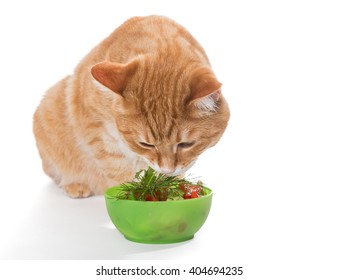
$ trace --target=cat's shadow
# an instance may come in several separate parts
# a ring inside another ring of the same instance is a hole
[[[32,236],[28,244],[22,244],[22,247],[28,247],[32,249],[26,250],[24,258],[31,259],[119,259],[169,259],[174,258],[177,247],[187,246],[191,241],[172,244],[145,244],[137,243],[126,240],[123,236],[114,226],[111,222],[105,207],[104,196],[97,196],[84,199],[72,199],[66,196],[58,187],[49,182],[45,187],[41,194],[38,205],[36,205],[31,218],[25,226],[25,235]]]

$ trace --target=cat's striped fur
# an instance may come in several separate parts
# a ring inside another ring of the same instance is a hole
[[[220,91],[221,86],[211,69],[207,56],[201,46],[184,28],[168,18],[156,16],[132,18],[123,24],[88,54],[79,64],[72,75],[65,78],[49,89],[34,114],[34,132],[44,171],[72,197],[85,197],[96,194],[102,194],[106,188],[132,179],[136,171],[149,165],[162,173],[179,174],[184,173],[196,160],[201,153],[218,142],[226,127],[229,117],[228,106]]]

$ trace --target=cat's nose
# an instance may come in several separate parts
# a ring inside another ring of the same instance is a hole
[[[161,167],[161,173],[167,174],[171,174],[175,172],[175,167]]]

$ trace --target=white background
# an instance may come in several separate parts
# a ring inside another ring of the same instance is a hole
[[[236,279],[338,279],[338,247],[338,198],[337,194],[338,180],[338,10],[335,1],[152,1],[31,1],[2,1],[0,5],[0,95],[0,141],[1,183],[0,206],[0,260],[126,260],[120,264],[137,265],[139,260],[167,260],[166,264],[191,262],[200,266],[207,264],[244,267],[245,275]],[[214,189],[213,205],[207,222],[191,241],[168,245],[145,245],[127,241],[114,228],[106,213],[103,196],[80,200],[69,199],[43,174],[32,132],[32,116],[45,90],[72,71],[81,58],[125,20],[133,16],[159,14],[169,16],[187,28],[205,48],[216,74],[223,85],[223,93],[231,108],[231,119],[227,130],[219,144],[205,153],[191,171]],[[10,275],[15,279],[20,273],[37,273],[39,265],[2,261],[0,274],[18,268]],[[88,265],[77,261],[75,266],[54,262],[48,265],[56,271],[50,277],[64,273],[56,267],[71,267],[69,272]],[[29,272],[22,270],[18,266],[30,268]]]

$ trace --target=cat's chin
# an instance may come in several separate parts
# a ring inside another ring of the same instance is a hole
[[[191,162],[190,164],[183,168],[177,168],[173,171],[165,169],[166,168],[161,168],[157,165],[151,164],[151,163],[147,161],[147,164],[157,172],[160,173],[165,174],[169,176],[178,176],[184,174],[188,169],[192,167],[195,162],[196,161]]]

